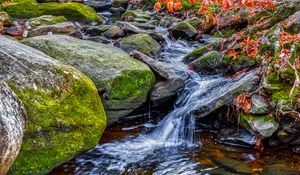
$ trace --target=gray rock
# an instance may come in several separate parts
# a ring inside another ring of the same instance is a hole
[[[92,26],[86,29],[86,34],[90,36],[98,36],[102,34],[102,33],[106,31],[114,25],[99,25],[97,26]]]
[[[129,0],[112,0],[112,3],[113,7],[119,7],[126,8],[128,6]]]
[[[63,22],[65,23],[61,23],[52,25],[44,26],[40,26],[29,31],[28,36],[31,37],[43,35],[51,34],[63,34],[73,36],[77,35],[76,34],[76,26],[71,22]]]
[[[52,25],[60,23],[67,22],[67,19],[63,16],[56,16],[48,15],[44,15],[36,18],[32,18],[27,21],[26,24],[27,29],[33,29],[40,26],[45,26]]]
[[[111,27],[104,32],[103,31],[102,36],[104,36],[108,38],[116,38],[123,37],[124,35],[124,30],[120,29],[118,26],[113,26]]]
[[[186,39],[190,39],[197,35],[197,29],[196,29],[187,21],[182,21],[175,25],[170,28],[169,27],[169,32],[171,32],[174,37],[180,37]]]
[[[115,47],[90,41],[82,40],[72,37],[61,35],[55,35],[51,36],[43,36],[28,38],[22,42],[36,48],[53,57],[58,60],[60,60],[66,64],[71,65],[80,70],[90,77],[96,85],[103,100],[102,101],[106,110],[109,124],[117,120],[121,117],[129,113],[138,107],[146,101],[146,97],[154,82],[155,76],[147,65],[137,60],[132,58],[126,53],[120,49]]]
[[[161,47],[157,41],[153,39],[150,35],[146,34],[134,34],[127,37],[123,38],[121,42],[120,43],[120,48],[127,52],[127,53],[131,53],[132,51],[137,50],[149,56],[155,57],[157,56],[159,52]]]
[[[84,3],[84,4],[89,6],[93,8],[97,11],[101,11],[110,9],[111,5],[112,7],[112,2],[109,0],[85,0]]]
[[[21,147],[25,127],[26,113],[25,109],[22,103],[13,91],[9,87],[6,83],[0,81],[0,174],[5,175],[13,163],[17,156]]]
[[[150,100],[153,104],[153,106],[158,106],[163,104],[172,100],[184,89],[185,85],[184,80],[183,80],[180,78],[171,78],[171,79],[161,82],[156,83],[152,88],[151,92],[150,93]]]
[[[279,124],[274,117],[270,116],[254,116],[243,114],[240,116],[241,124],[241,125],[251,133],[257,136],[262,138],[266,138],[272,136],[274,132],[278,129],[279,125]]]
[[[255,94],[251,96],[251,107],[250,111],[252,114],[263,115],[269,113],[270,111],[268,103],[266,101],[263,96],[256,94]]]
[[[235,128],[224,128],[218,132],[217,139],[218,142],[225,144],[236,146],[254,146],[256,143],[256,136],[253,135],[246,130],[242,128],[240,128],[237,132],[237,129]]]

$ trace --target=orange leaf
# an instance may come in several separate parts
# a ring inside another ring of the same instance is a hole
[[[162,8],[162,6],[160,2],[156,2],[158,3],[155,3],[154,8],[157,12],[158,11]]]

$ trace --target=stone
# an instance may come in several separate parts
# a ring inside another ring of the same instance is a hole
[[[139,18],[150,19],[150,15],[147,13],[141,10],[127,10],[126,12],[122,14],[122,17],[123,19],[131,17],[134,18]]]
[[[44,3],[38,4],[33,1],[28,2],[24,0],[19,2],[10,4],[6,6],[5,5],[4,11],[8,13],[11,16],[17,18],[22,18],[22,19],[26,18],[28,19],[41,16],[44,15],[65,16],[68,20],[83,21],[91,22],[92,21],[98,22],[102,22],[103,18],[95,12],[95,10],[88,6],[82,4],[69,2],[71,3]]]
[[[71,65],[80,70],[92,79],[96,85],[102,98],[102,101],[107,114],[108,122],[110,124],[117,120],[121,117],[126,115],[141,105],[146,101],[147,95],[151,88],[155,80],[155,76],[147,65],[137,60],[132,58],[126,53],[120,49],[112,46],[85,40],[81,40],[76,38],[62,35],[54,35],[50,36],[41,36],[29,38],[21,42],[40,50],[58,60],[62,61],[66,64]]]
[[[6,174],[16,158],[22,145],[22,141],[24,133],[26,117],[26,111],[23,104],[20,100],[5,82],[0,82],[0,174]]]
[[[112,38],[114,39],[122,37],[125,35],[124,30],[123,31],[120,27],[116,26],[113,26],[111,27],[104,32],[103,31],[102,36],[105,36],[107,38]]]
[[[270,111],[268,103],[266,101],[263,96],[256,94],[255,94],[251,96],[251,106],[250,113],[252,114],[261,115],[268,114]]]
[[[192,17],[192,18],[186,20],[186,22],[187,22],[196,29],[198,29],[200,23],[200,19],[196,17]]]
[[[240,117],[241,122],[241,126],[242,126],[246,129],[251,133],[258,136],[258,137],[265,138],[272,136],[275,131],[277,131],[279,124],[274,117],[270,116],[254,116],[243,114]]]
[[[13,21],[11,17],[5,12],[0,12],[0,24],[3,24],[4,26],[8,26],[12,25],[12,21]]]
[[[235,128],[224,128],[219,131],[217,137],[217,141],[220,143],[236,146],[255,146],[256,142],[256,137],[250,133],[246,130],[242,128],[240,128],[237,132],[237,129]]]
[[[190,63],[190,66],[192,66],[193,70],[202,74],[217,74],[224,73],[225,71],[224,67],[222,64],[221,54],[219,52],[215,51],[210,51],[197,59]]]
[[[171,32],[173,37],[181,38],[186,39],[190,39],[196,36],[197,32],[197,28],[196,30],[190,23],[186,21],[183,21],[176,24],[170,28],[169,27],[169,32]]]
[[[129,1],[130,0],[112,0],[112,6],[114,7],[118,7],[127,8]]]
[[[284,30],[292,34],[299,34],[300,32],[300,11],[297,11],[294,15],[290,16],[286,21],[283,22],[287,25],[283,25]]]
[[[63,16],[56,16],[48,15],[44,15],[36,18],[33,18],[29,19],[26,23],[27,29],[33,29],[37,27],[44,26],[52,25],[60,23],[67,22],[67,19]]]
[[[214,159],[215,162],[220,165],[237,173],[246,174],[253,174],[252,170],[251,169],[246,163],[233,159],[225,157],[221,157],[223,158],[218,158]]]
[[[84,3],[84,4],[89,6],[96,10],[96,11],[100,11],[109,10],[112,5],[112,2],[109,0],[85,0]]]
[[[275,164],[271,165],[263,169],[261,173],[263,175],[284,175],[282,174],[291,175],[299,175],[300,173],[300,171],[296,169],[290,167],[284,164]]]
[[[150,35],[146,34],[134,34],[127,37],[123,38],[121,42],[120,43],[120,48],[129,53],[135,50],[137,50],[149,56],[156,57],[158,54],[161,48],[158,42],[151,37]]]
[[[156,107],[161,105],[166,104],[171,101],[175,99],[180,92],[184,89],[185,85],[184,80],[180,78],[175,77],[168,80],[156,83],[152,88],[151,92],[150,93],[150,101],[152,102],[153,106],[157,106]]]
[[[31,30],[29,30],[28,35],[28,37],[32,37],[37,36],[51,34],[63,34],[73,36],[77,35],[76,34],[76,26],[71,22],[63,22],[65,23],[60,23],[52,25],[42,26],[40,26]]]
[[[99,25],[97,26],[92,26],[87,28],[86,30],[86,34],[90,36],[98,36],[102,34],[102,33],[106,31],[110,28],[114,26],[110,25]]]
[[[48,56],[42,52],[2,36],[0,36],[0,81],[5,81],[23,103],[27,112],[26,126],[22,146],[18,156],[8,174],[20,174],[24,175],[41,174],[46,174],[52,169],[58,165],[69,160],[79,153],[95,147],[106,126],[106,115],[96,88],[93,82],[86,76],[79,71],[56,60]]]

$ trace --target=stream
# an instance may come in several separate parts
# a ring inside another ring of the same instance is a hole
[[[217,144],[214,139],[215,133],[207,132],[203,132],[197,128],[195,123],[196,117],[200,117],[208,115],[211,111],[207,108],[214,100],[222,97],[228,91],[243,83],[247,80],[247,76],[250,76],[256,72],[249,72],[234,79],[230,78],[225,78],[219,75],[200,75],[188,69],[188,66],[182,62],[182,58],[199,45],[180,40],[173,41],[167,37],[160,56],[159,61],[170,69],[178,76],[185,80],[186,87],[178,97],[173,109],[161,119],[152,117],[150,112],[140,116],[129,116],[107,128],[98,145],[94,148],[82,154],[77,156],[72,160],[58,167],[51,172],[50,175],[56,175],[60,174],[71,175],[100,175],[135,174],[172,175],[219,174],[240,174],[249,174],[249,169],[255,171],[259,171],[265,166],[277,160],[289,160],[289,166],[296,168],[300,168],[300,158],[285,150],[277,153],[265,151],[263,154],[247,148],[239,148]],[[223,157],[229,157],[230,159],[224,162],[216,160]],[[240,164],[230,163],[231,159],[240,162]],[[242,169],[238,171],[234,167],[230,167],[231,164]],[[255,143],[255,137],[249,138]],[[167,32],[163,29],[158,29],[162,32]]]

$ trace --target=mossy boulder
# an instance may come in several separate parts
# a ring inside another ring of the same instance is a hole
[[[0,63],[1,67],[0,72],[0,80],[5,81],[17,95],[23,103],[27,111],[27,118],[23,143],[19,155],[13,165],[8,174],[36,175],[45,174],[58,165],[72,158],[76,155],[95,146],[98,142],[106,126],[106,116],[95,86],[93,82],[86,76],[72,67],[67,66],[37,50],[7,38],[0,36]]]
[[[7,26],[11,25],[13,20],[12,19],[6,12],[0,12],[0,27],[2,25]]]
[[[44,15],[65,16],[68,20],[81,21],[95,21],[100,22],[102,21],[102,17],[97,14],[94,9],[90,7],[83,4],[75,3],[69,2],[71,3],[41,3],[41,4],[33,2],[21,1],[23,2],[12,3],[3,7],[3,10],[9,14],[11,16],[17,18],[31,18],[38,17]]]
[[[134,34],[127,37],[123,38],[121,42],[120,43],[120,48],[129,53],[135,50],[137,50],[149,56],[157,56],[159,51],[161,47],[157,41],[152,38],[149,34]]]
[[[154,75],[148,66],[141,62],[132,58],[126,53],[120,49],[112,46],[94,42],[61,35],[55,35],[51,36],[40,36],[26,39],[22,41],[24,43],[40,50],[56,59],[73,66],[77,68],[90,77],[96,85],[103,100],[102,99],[108,118],[108,122],[111,123],[117,120],[121,117],[131,112],[145,102],[148,92],[155,80],[155,76]]]
[[[279,125],[279,124],[276,119],[272,116],[265,115],[263,116],[253,116],[245,114],[240,115],[241,125],[251,133],[259,137],[264,138],[270,137],[278,129]]]
[[[141,10],[127,10],[126,12],[122,14],[122,18],[130,18],[128,17],[139,18],[150,19],[151,17],[148,13],[144,12]]]
[[[216,51],[210,51],[192,62],[190,64],[196,72],[199,72],[203,74],[215,74],[222,73],[224,72],[224,68],[222,64],[222,58],[220,53]]]
[[[190,39],[197,35],[197,29],[190,24],[189,21],[183,21],[173,26],[169,29],[169,33],[170,31],[174,37],[178,37],[186,39]]]
[[[63,16],[56,16],[48,15],[44,15],[36,18],[33,18],[29,19],[26,23],[28,28],[35,28],[41,26],[46,26],[60,23],[67,22],[67,19]]]

